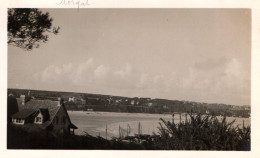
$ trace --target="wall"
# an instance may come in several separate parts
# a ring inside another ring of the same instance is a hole
[[[58,134],[69,134],[69,120],[67,116],[65,111],[64,106],[61,106],[61,107],[57,113],[52,123],[53,125],[53,131]],[[65,117],[65,124],[63,121],[63,117]]]
[[[34,123],[37,124],[43,124],[41,123],[45,120],[42,119],[44,119],[42,114],[40,112],[34,119]],[[36,118],[39,117],[41,118],[41,122],[36,122]]]
[[[22,119],[20,123],[16,122],[16,119],[14,117],[12,120],[13,124],[23,125],[25,121],[25,120]]]

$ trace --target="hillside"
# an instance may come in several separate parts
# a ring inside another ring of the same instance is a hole
[[[107,95],[95,94],[86,93],[70,92],[49,91],[41,90],[17,89],[8,89],[8,94],[12,93],[17,99],[22,95],[30,96],[31,98],[36,99],[49,99],[54,100],[58,97],[62,98],[68,110],[82,110],[86,111],[88,110],[99,111],[122,112],[148,113],[184,113],[192,111],[194,113],[222,115],[227,114],[227,116],[242,117],[250,117],[250,106],[239,106],[223,104],[213,103],[204,103],[188,101],[172,100],[163,99],[155,98],[157,99],[145,98],[140,98],[136,97],[132,98],[128,97]]]

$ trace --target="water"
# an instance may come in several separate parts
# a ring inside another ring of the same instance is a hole
[[[126,130],[128,129],[130,135],[134,135],[140,131],[144,134],[149,134],[158,133],[159,122],[162,122],[158,119],[162,118],[166,120],[172,120],[172,116],[169,114],[156,114],[134,113],[126,113],[104,112],[95,112],[73,111],[68,111],[69,117],[70,115],[71,120],[78,128],[74,133],[78,135],[82,135],[86,132],[91,135],[96,136],[100,136],[106,139],[106,125],[107,127],[107,138],[115,137],[119,137],[119,125],[121,129],[126,134]],[[244,119],[244,126],[250,125],[250,118],[243,118],[227,117],[227,122],[230,122],[236,119],[234,126],[238,125],[241,127]],[[180,120],[180,114],[175,114],[175,121],[177,124]],[[185,120],[185,116],[183,113],[182,118],[183,122]],[[141,129],[138,127],[139,121],[141,125]]]

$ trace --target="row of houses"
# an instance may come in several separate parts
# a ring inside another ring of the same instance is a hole
[[[151,98],[136,98],[138,97],[132,98],[123,97],[113,96],[103,97],[93,96],[89,96],[82,98],[77,98],[73,96],[71,97],[65,98],[65,102],[68,103],[78,104],[85,105],[97,104],[102,105],[113,105],[117,104],[128,105],[137,105],[146,104],[150,106],[152,105]]]

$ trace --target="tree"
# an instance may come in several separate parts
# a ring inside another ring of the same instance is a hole
[[[13,95],[9,95],[8,97],[7,104],[7,120],[9,124],[12,120],[11,116],[17,112],[19,111],[18,104],[16,99]]]
[[[25,50],[32,50],[33,48],[37,48],[39,47],[39,43],[44,43],[48,41],[49,36],[45,33],[49,33],[58,34],[60,27],[53,27],[52,29],[52,21],[53,19],[49,17],[49,13],[43,13],[39,10],[34,8],[33,9],[27,8],[11,8],[13,9],[8,9],[8,44],[16,46]]]

